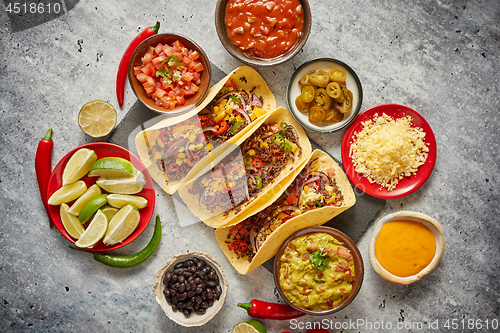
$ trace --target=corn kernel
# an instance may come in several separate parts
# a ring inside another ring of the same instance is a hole
[[[234,109],[233,106],[229,106],[225,108],[225,112],[228,114],[231,114],[232,113]]]
[[[204,146],[202,143],[198,143],[195,147],[196,150],[201,150]]]
[[[183,159],[187,156],[183,153],[179,153],[177,156],[178,159]]]
[[[235,118],[237,122],[243,120],[242,116],[239,115],[235,117]]]
[[[190,144],[188,148],[189,151],[194,151],[195,149],[195,145],[194,144]]]
[[[248,152],[249,155],[251,156],[255,156],[255,154],[256,154],[254,149],[250,149]]]
[[[267,142],[262,142],[260,145],[261,148],[268,148],[268,146]]]
[[[223,99],[219,104],[220,107],[224,107],[226,104],[227,100],[225,99]],[[215,110],[215,107],[214,108]]]
[[[185,151],[185,147],[183,146],[181,147],[179,147],[178,151],[179,153],[183,153]]]
[[[180,166],[181,166],[183,162],[182,159],[178,159],[180,158],[176,159],[176,164]]]
[[[250,117],[250,118],[253,122],[257,117],[255,113],[255,112],[251,114]]]
[[[308,194],[309,190],[308,184],[307,186],[306,184],[303,188],[305,194]]]
[[[213,150],[213,145],[210,143],[208,144],[203,148],[208,152],[210,151]]]
[[[188,136],[189,143],[190,141],[191,143],[195,141],[196,140],[196,136],[197,136],[195,132],[190,132]]]
[[[215,115],[217,116],[213,118],[215,119],[213,119],[215,123],[217,123],[224,119],[224,117],[227,115],[223,112],[220,112],[222,113]]]
[[[159,138],[158,137],[157,142],[158,146],[161,148],[165,147],[164,146],[164,145],[163,141]]]
[[[218,107],[220,106],[214,106],[214,110],[213,108],[214,113],[219,113],[220,108]]]
[[[161,152],[156,151],[154,155],[154,158],[158,160],[161,159],[162,155]]]

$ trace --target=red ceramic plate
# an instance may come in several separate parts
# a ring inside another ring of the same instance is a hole
[[[432,172],[436,158],[437,150],[435,137],[430,126],[420,114],[406,106],[394,104],[383,104],[368,109],[361,113],[351,125],[346,132],[343,137],[341,153],[343,166],[348,177],[355,186],[362,191],[372,196],[383,199],[392,199],[402,197],[415,191],[424,184]],[[352,160],[349,156],[350,147],[355,133],[359,133],[362,129],[362,123],[373,118],[375,114],[382,115],[382,112],[396,119],[406,116],[411,116],[412,120],[412,126],[421,128],[426,134],[424,143],[428,144],[429,151],[427,159],[424,165],[419,168],[416,175],[409,177],[404,177],[397,185],[395,189],[389,191],[385,188],[381,189],[379,185],[375,183],[370,183],[367,178],[363,177],[355,171]]]
[[[139,158],[126,149],[114,144],[102,142],[90,143],[74,149],[61,159],[52,172],[49,180],[48,189],[48,198],[62,186],[62,175],[65,167],[71,156],[78,150],[82,148],[87,148],[95,151],[98,158],[109,157],[120,157],[131,161],[135,168],[144,174],[146,184],[141,192],[137,194],[148,200],[148,205],[144,208],[140,210],[141,218],[138,226],[134,232],[123,242],[111,246],[107,246],[101,241],[88,249],[95,251],[106,251],[119,248],[130,243],[142,233],[148,224],[152,216],[155,203],[155,194],[153,182],[149,173]],[[69,235],[62,224],[60,216],[60,206],[49,206],[49,211],[55,225],[65,238],[74,243],[77,241]],[[92,177],[84,176],[82,179],[89,187],[96,183],[98,177]],[[102,193],[107,193],[103,189]],[[71,206],[72,202],[67,204]]]

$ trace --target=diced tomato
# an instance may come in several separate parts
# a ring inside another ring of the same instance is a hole
[[[337,255],[346,259],[349,261],[353,259],[351,254],[349,250],[350,249],[348,249],[344,247],[338,247],[337,250]]]
[[[181,49],[185,46],[178,40],[176,40],[172,45],[173,47],[179,49]]]
[[[142,83],[147,82],[147,77],[149,76],[141,72],[137,74],[136,75],[137,79]]]
[[[167,57],[163,55],[160,55],[152,60],[152,62],[156,69],[164,68],[162,63]]]
[[[134,75],[138,75],[138,74],[142,73],[141,68],[143,67],[141,66],[135,66],[133,67],[134,71]]]
[[[191,62],[191,58],[189,56],[185,56],[182,58],[182,62],[186,65],[190,63]]]
[[[154,98],[155,96],[158,100],[160,99],[167,94],[166,93],[163,89],[157,89],[153,95]]]
[[[197,62],[194,68],[194,69],[196,72],[200,72],[203,71],[204,67],[203,69],[203,66],[201,62]]]
[[[287,197],[287,201],[288,205],[290,205],[294,204],[298,200],[296,196],[293,196],[291,195]]]
[[[194,77],[192,73],[191,72],[187,72],[182,74],[182,79],[186,81],[186,82],[190,82],[192,81]]]
[[[284,217],[282,220],[281,224],[285,223],[292,218],[294,217],[292,216],[286,216],[288,217]]]
[[[196,51],[192,51],[188,52],[189,56],[191,59],[192,60],[197,60],[199,57],[199,53],[195,50]]]
[[[179,96],[175,97],[177,98],[177,104],[182,105],[186,104],[185,103],[185,97],[183,96]]]
[[[233,237],[234,236],[238,233],[238,228],[234,227],[230,229],[230,233]]]
[[[153,76],[155,74],[156,70],[156,69],[152,63],[151,62],[142,68],[142,72],[147,75]]]
[[[233,243],[227,243],[227,244],[229,251],[231,251],[235,248],[234,247]]]
[[[161,52],[162,50],[163,52],[163,46],[160,42],[154,49],[154,51],[158,56]]]
[[[150,84],[149,82],[145,82],[144,84],[143,82],[143,86],[145,90],[148,94],[153,94],[155,92],[156,88],[155,84]],[[150,78],[149,76],[148,78]]]
[[[169,56],[173,54],[173,49],[170,45],[166,44],[163,47],[163,51],[167,57],[168,56]]]
[[[152,61],[153,57],[153,54],[151,53],[146,53],[141,60],[143,65],[147,65],[148,64]]]

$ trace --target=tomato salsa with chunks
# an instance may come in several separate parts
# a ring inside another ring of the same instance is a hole
[[[302,33],[304,18],[303,10],[299,0],[276,0],[272,1],[256,0],[229,0],[225,10],[225,24],[228,35],[232,43],[245,53],[250,56],[261,58],[273,58],[285,53],[296,43]]]
[[[201,82],[201,73],[204,69],[202,64],[199,60],[200,54],[195,50],[187,49],[178,39],[170,45],[160,43],[155,47],[151,46],[142,58],[142,66],[134,66],[134,73],[136,77],[142,84],[147,94],[154,99],[156,105],[161,105],[167,109],[172,109],[178,106],[185,105],[186,99],[194,95],[199,89]]]

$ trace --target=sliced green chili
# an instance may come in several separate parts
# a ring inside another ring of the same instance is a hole
[[[259,176],[257,176],[255,177],[256,181],[256,187],[260,189],[262,186],[262,178]]]
[[[252,163],[253,158],[250,156],[244,156],[243,160],[245,165],[246,165],[250,166]]]
[[[285,142],[281,145],[281,147],[282,151],[286,152],[290,152],[292,150],[292,146],[289,143]]]
[[[241,120],[239,121],[238,121],[232,126],[232,130],[231,130],[233,135],[237,134],[239,131],[239,126],[244,122]]]

